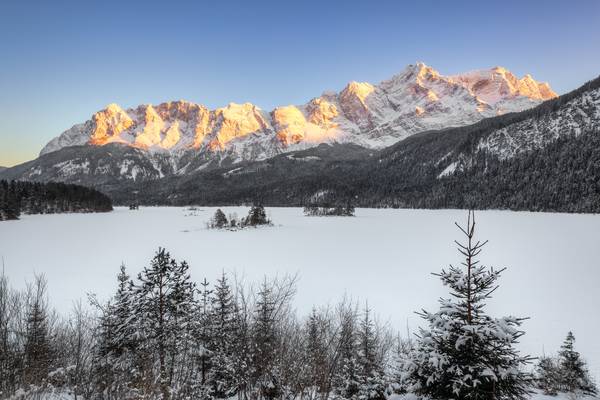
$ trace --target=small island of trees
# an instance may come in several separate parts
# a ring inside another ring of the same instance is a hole
[[[215,211],[215,213],[211,219],[207,224],[207,228],[212,229],[239,229],[249,227],[267,226],[272,225],[272,221],[268,218],[264,207],[260,205],[250,207],[247,217],[239,219],[236,214],[230,214],[228,218],[220,208]]]

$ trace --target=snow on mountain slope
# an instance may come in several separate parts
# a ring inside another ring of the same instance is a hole
[[[600,129],[600,89],[596,88],[572,99],[556,110],[541,116],[540,118],[532,118],[505,127],[495,131],[478,144],[478,150],[485,150],[496,155],[501,159],[511,158],[520,153],[537,149],[565,135],[578,135],[584,132]]]
[[[409,66],[401,73],[377,85],[367,83],[351,82],[339,93],[325,93],[303,105],[278,107],[269,113],[250,103],[232,104],[212,111],[201,105],[183,101],[168,102],[157,105],[144,105],[125,110],[114,103],[94,114],[90,120],[74,126],[49,142],[41,151],[41,155],[53,152],[66,147],[81,145],[101,146],[110,143],[121,143],[131,147],[156,152],[167,152],[177,158],[190,151],[209,159],[229,158],[232,162],[265,159],[284,152],[308,148],[321,143],[353,143],[372,148],[383,148],[417,132],[470,124],[487,117],[528,108],[556,95],[546,83],[538,83],[528,75],[519,79],[502,67],[446,77],[423,63]]]

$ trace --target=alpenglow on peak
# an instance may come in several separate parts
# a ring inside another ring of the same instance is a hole
[[[148,104],[126,109],[114,103],[93,114],[90,120],[74,126],[49,142],[41,151],[41,155],[66,147],[83,145],[100,146],[111,143],[118,143],[144,150],[166,152],[176,156],[196,152],[207,158],[229,158],[233,161],[264,159],[285,152],[307,148],[323,143],[352,143],[371,148],[383,148],[418,132],[470,124],[488,117],[526,109],[557,96],[548,84],[535,81],[529,74],[519,79],[504,67],[472,71],[452,76],[445,76],[426,64],[421,62],[407,66],[401,73],[377,84],[352,81],[339,92],[325,93],[301,105],[285,105],[268,112],[251,103],[230,103],[226,106],[211,110],[200,104],[181,100],[152,105]]]

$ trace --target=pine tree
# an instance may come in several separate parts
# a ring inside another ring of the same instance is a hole
[[[226,216],[221,209],[217,209],[212,219],[211,223],[211,227],[214,228],[218,228],[220,229],[225,227],[228,225],[228,221]]]
[[[407,389],[405,369],[406,363],[410,361],[413,357],[414,346],[409,334],[407,335],[407,339],[402,338],[399,333],[394,341],[391,358],[391,367],[389,371],[390,389],[396,394],[403,394],[407,392]]]
[[[210,381],[212,385],[212,392],[216,398],[228,398],[235,394],[235,371],[234,364],[233,344],[235,336],[235,306],[233,296],[226,274],[223,272],[222,276],[217,281],[211,301],[212,325],[212,331],[210,347],[211,355],[211,372]]]
[[[556,395],[560,388],[560,367],[556,359],[552,357],[547,357],[545,356],[540,358],[536,367],[536,382],[539,389],[543,390],[544,394],[551,395]]]
[[[385,380],[383,367],[378,355],[379,347],[379,341],[371,315],[371,310],[366,303],[358,334],[359,342],[359,355],[358,359],[360,368],[360,390],[358,396],[361,400],[383,400],[386,398],[385,391],[387,386]]]
[[[431,313],[424,310],[420,315],[429,323],[429,329],[421,329],[413,358],[406,366],[406,371],[413,390],[420,394],[436,399],[522,399],[527,395],[530,376],[521,370],[529,362],[529,358],[520,355],[514,345],[524,333],[518,329],[524,319],[512,317],[493,318],[485,314],[484,306],[498,286],[496,282],[502,271],[480,265],[477,258],[486,242],[475,241],[475,221],[473,212],[469,212],[466,228],[456,225],[466,237],[466,244],[457,243],[459,252],[465,257],[462,268],[451,266],[437,275],[450,290],[452,299],[440,299],[440,311]]]
[[[361,382],[360,366],[358,360],[358,350],[356,326],[356,312],[349,307],[341,310],[340,331],[338,349],[338,361],[337,370],[333,379],[333,384],[336,397],[347,399],[356,399],[360,390]]]
[[[158,390],[163,400],[169,399],[171,395],[171,385],[174,380],[174,375],[177,370],[179,360],[177,356],[179,349],[186,347],[194,327],[190,324],[191,314],[198,306],[194,298],[194,286],[190,282],[187,263],[178,264],[165,249],[160,248],[151,262],[150,267],[146,267],[138,277],[139,284],[134,288],[136,303],[134,311],[138,326],[143,332],[143,336],[140,351],[154,355],[158,361],[158,370],[155,379],[158,385]]]
[[[46,279],[42,276],[37,276],[33,288],[27,311],[27,317],[26,334],[24,350],[25,361],[24,378],[24,383],[32,385],[39,385],[46,379],[50,370],[52,359],[49,327],[47,309],[45,296],[46,294]]]
[[[308,383],[314,385],[319,393],[323,393],[327,392],[328,374],[329,370],[327,360],[327,348],[325,340],[325,333],[323,329],[324,322],[317,312],[317,310],[313,308],[312,312],[307,322],[306,359],[309,369]]]
[[[132,316],[133,312],[134,302],[132,290],[132,283],[129,276],[126,271],[126,267],[123,263],[120,267],[120,271],[117,277],[118,283],[117,291],[114,297],[114,303],[112,310],[114,320],[114,326],[113,339],[111,343],[110,351],[114,356],[119,357],[125,351],[135,349],[135,326],[132,324],[133,320]]]
[[[257,295],[256,307],[256,311],[253,329],[253,340],[254,344],[252,364],[255,371],[254,379],[257,383],[262,396],[267,399],[273,399],[279,397],[281,393],[281,389],[279,380],[279,376],[275,362],[277,341],[275,321],[275,309],[276,305],[273,297],[273,290],[265,279]]]
[[[200,301],[198,305],[199,324],[196,336],[198,343],[198,357],[200,365],[200,384],[204,392],[207,381],[207,377],[210,367],[210,343],[212,335],[212,326],[211,303],[210,297],[212,292],[209,288],[209,283],[205,277],[204,280],[199,284],[203,287],[200,291]]]
[[[94,367],[99,391],[118,398],[123,397],[130,397],[139,389],[144,387],[144,380],[151,380],[145,375],[150,374],[149,357],[139,346],[141,341],[141,331],[138,327],[135,314],[136,302],[133,291],[133,285],[126,271],[125,265],[121,265],[117,279],[118,283],[116,293],[109,303],[103,307],[99,325],[98,340],[96,345]]]
[[[249,212],[247,217],[243,220],[243,225],[247,226],[251,226],[266,225],[270,224],[271,222],[267,217],[266,212],[263,206],[257,205],[259,206],[252,206]]]
[[[187,262],[183,261],[178,264],[174,263],[171,271],[171,278],[170,291],[167,296],[168,300],[169,320],[167,327],[168,350],[170,359],[169,361],[168,382],[171,387],[181,383],[176,377],[177,373],[185,375],[188,367],[185,363],[181,363],[181,358],[190,352],[193,346],[196,320],[195,315],[197,304],[195,297],[196,289],[196,285],[192,282]],[[187,390],[187,388],[177,387],[178,391],[182,389]]]
[[[589,375],[585,362],[574,348],[575,337],[572,332],[569,332],[563,344],[559,353],[560,381],[562,390],[569,393],[593,395],[597,394],[597,389]]]

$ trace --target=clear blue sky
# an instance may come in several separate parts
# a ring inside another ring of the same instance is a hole
[[[46,142],[74,124],[84,121],[108,103],[115,102],[125,107],[181,99],[202,103],[212,108],[235,102],[250,101],[267,110],[277,105],[302,103],[328,89],[340,89],[350,80],[377,82],[393,75],[414,61],[423,61],[445,74],[503,65],[519,76],[529,72],[538,80],[548,81],[557,92],[563,93],[600,74],[600,1],[400,1],[254,1],[65,1],[0,0],[0,165],[13,165],[35,157]]]

